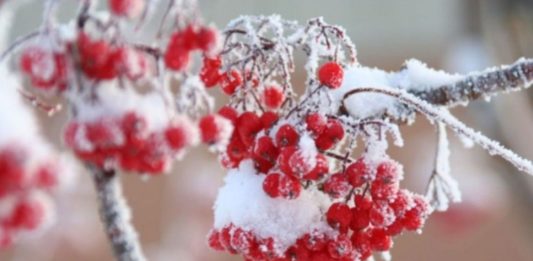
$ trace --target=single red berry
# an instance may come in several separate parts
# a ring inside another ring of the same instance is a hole
[[[327,86],[328,88],[335,89],[340,87],[342,83],[343,79],[344,72],[342,67],[337,63],[333,62],[330,62],[323,64],[319,69],[318,73],[318,77],[321,84]]]
[[[22,189],[28,185],[29,181],[29,176],[25,169],[26,161],[28,155],[21,147],[17,146],[1,149],[0,152],[0,198],[13,191],[17,191]]]
[[[280,196],[280,181],[282,174],[278,173],[269,173],[265,178],[263,182],[263,190],[264,190],[266,194],[273,198],[276,198]]]
[[[199,125],[201,136],[203,142],[209,144],[215,144],[220,142],[228,138],[229,134],[231,134],[230,129],[231,126],[229,121],[221,116],[215,114],[211,114],[205,116],[200,119]]]
[[[384,184],[389,184],[400,181],[400,174],[401,168],[400,164],[396,162],[391,160],[387,160],[379,164],[376,171],[376,180]]]
[[[303,176],[304,179],[309,180],[318,180],[324,177],[329,171],[329,163],[326,158],[323,154],[317,154],[316,159],[316,164],[314,168],[309,172]]]
[[[279,167],[283,173],[287,175],[294,176],[295,174],[293,171],[291,164],[291,159],[293,156],[298,150],[299,149],[295,146],[288,146],[290,147],[286,147],[280,148],[280,151],[278,159],[278,163]]]
[[[30,199],[25,199],[20,202],[18,202],[13,211],[8,223],[11,226],[17,228],[31,230],[35,229],[42,224],[43,220],[44,222],[46,208],[41,201],[34,200]]]
[[[370,210],[369,217],[370,217],[370,221],[373,226],[378,228],[382,228],[386,227],[390,225],[394,222],[396,218],[395,214],[393,210],[387,203],[381,202],[374,202],[373,206]]]
[[[352,219],[352,212],[349,206],[343,203],[333,203],[329,208],[326,214],[327,221],[330,226],[338,230],[342,233],[347,232],[349,226]]]
[[[213,50],[217,45],[218,38],[218,34],[217,30],[213,27],[203,27],[198,30],[196,37],[197,43],[198,48],[205,52],[209,52]]]
[[[374,181],[371,186],[370,193],[371,191],[372,199],[375,200],[383,200],[389,202],[390,202],[394,201],[395,197],[396,197],[399,190],[399,183],[398,181],[393,183],[387,184],[378,181]]]
[[[392,238],[388,235],[384,229],[372,229],[370,233],[370,243],[372,247],[373,250],[378,251],[386,251],[390,249],[392,247],[393,243]]]
[[[233,248],[231,243],[232,239],[232,235],[235,229],[236,229],[234,225],[230,224],[221,229],[219,236],[219,240],[221,245],[223,246],[225,250],[232,254],[237,254],[238,252]]]
[[[187,138],[186,129],[185,131],[184,126],[178,125],[171,125],[165,130],[165,134],[166,140],[169,146],[174,150],[180,150],[184,148],[187,144],[188,143]]]
[[[233,125],[235,125],[237,121],[239,115],[237,111],[233,108],[227,105],[219,109],[218,114],[223,117],[227,119],[232,122]]]
[[[300,239],[296,241],[296,242],[293,246],[289,247],[285,253],[285,257],[289,260],[295,260],[299,261],[308,260],[310,259],[311,252],[306,248],[305,244],[302,239]]]
[[[242,143],[240,136],[236,133],[234,132],[226,149],[226,154],[233,164],[231,164],[231,167],[234,167],[238,165],[242,159],[246,158],[248,155],[248,150],[247,146]]]
[[[293,146],[297,144],[300,137],[300,136],[294,127],[290,124],[283,124],[278,130],[276,134],[276,143],[278,147],[282,147]]]
[[[318,149],[323,150],[327,150],[331,148],[335,145],[341,140],[343,139],[344,135],[344,129],[341,123],[334,119],[328,119],[328,122],[323,132],[316,138],[315,143]]]
[[[235,228],[231,236],[231,240],[230,243],[232,248],[239,253],[243,253],[248,250],[253,242],[253,235],[248,231],[246,231],[241,228]]]
[[[145,0],[109,0],[108,3],[109,3],[109,7],[112,13],[117,16],[121,16],[130,18],[134,18],[141,14],[143,10],[145,4]]]
[[[272,127],[278,120],[279,118],[278,114],[272,111],[267,111],[261,115],[260,119],[262,123],[264,129],[268,129]]]
[[[208,235],[208,245],[213,249],[218,251],[222,251],[224,250],[224,246],[222,244],[220,240],[220,234],[219,232],[215,230],[211,230]]]
[[[251,146],[254,142],[256,136],[258,132],[262,130],[263,126],[261,122],[259,117],[255,113],[251,112],[245,112],[240,115],[237,121],[236,128],[244,145]]]
[[[228,95],[231,95],[235,92],[238,87],[242,85],[243,81],[241,74],[236,70],[235,71],[234,69],[229,72],[227,72],[221,75],[220,81],[220,85],[223,92]]]
[[[393,236],[395,236],[399,234],[403,231],[404,227],[404,223],[403,220],[399,219],[396,219],[392,224],[385,228],[388,235]]]
[[[335,240],[330,240],[328,244],[328,251],[329,255],[335,259],[340,259],[350,257],[352,254],[353,248],[352,243],[350,239],[347,235],[343,234],[339,234]]]
[[[306,116],[306,120],[307,128],[311,133],[312,135],[316,137],[320,135],[324,130],[326,128],[327,122],[327,118],[319,113],[310,113],[310,114]]]
[[[279,182],[279,190],[280,196],[286,199],[295,199],[299,197],[301,190],[301,185],[296,178],[286,175],[281,175]]]
[[[353,233],[351,238],[353,246],[360,255],[360,260],[365,260],[372,255],[372,246],[370,240],[370,234],[366,231],[358,231]]]
[[[334,198],[338,198],[346,196],[348,194],[352,187],[347,180],[345,175],[342,173],[337,173],[332,175],[324,182],[323,187],[323,191],[328,194],[332,197]]]
[[[370,223],[370,214],[368,209],[364,209],[354,208],[352,210],[352,220],[350,224],[350,228],[354,231],[357,231],[362,230],[368,227]]]
[[[305,234],[303,237],[303,241],[306,247],[310,250],[314,252],[318,252],[325,249],[327,245],[328,241],[327,236],[321,233],[313,232],[309,234]]]
[[[47,163],[38,167],[33,177],[35,185],[41,188],[50,189],[57,185],[59,181],[58,178],[58,167],[56,164],[52,163]]]
[[[257,141],[254,148],[253,153],[255,157],[261,158],[271,163],[274,165],[277,159],[279,152],[278,148],[274,145],[274,143],[270,137],[268,136],[261,136]]]
[[[265,88],[263,92],[263,101],[267,108],[272,109],[278,109],[282,104],[285,98],[285,95],[282,89],[282,88],[277,85],[274,85],[266,87]]]
[[[213,58],[211,58],[205,56],[203,60],[203,65],[201,70],[199,74],[200,78],[206,87],[209,88],[213,87],[218,84],[221,78],[221,74],[220,74],[219,70],[222,64],[222,62],[219,55]]]
[[[398,191],[397,195],[395,199],[390,205],[394,211],[395,215],[398,217],[400,217],[404,215],[406,211],[407,211],[415,205],[413,198],[412,193],[405,189],[401,189],[403,190]]]
[[[345,173],[346,176],[351,185],[355,187],[359,187],[363,185],[370,180],[370,175],[368,167],[366,163],[365,162],[364,158],[359,158],[356,162],[352,163],[346,168]]]

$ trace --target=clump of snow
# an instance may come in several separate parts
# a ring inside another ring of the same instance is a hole
[[[463,79],[464,76],[457,74],[450,74],[441,70],[435,70],[429,67],[424,63],[415,59],[411,59],[406,61],[402,70],[396,73],[390,74],[389,81],[392,83],[396,83],[393,86],[405,89],[416,90],[422,90],[427,88],[436,87],[444,85],[452,84]]]
[[[101,82],[95,91],[98,97],[96,101],[87,100],[87,97],[74,92],[70,99],[75,103],[77,113],[76,118],[79,122],[93,122],[101,120],[103,118],[117,118],[121,117],[128,112],[134,112],[142,116],[146,119],[148,128],[151,131],[160,130],[167,127],[171,116],[167,107],[160,94],[155,92],[140,94],[130,88],[117,88],[115,81]]]
[[[214,225],[215,229],[221,229],[227,225],[232,224],[243,229],[252,231],[256,236],[264,238],[272,237],[276,242],[276,250],[281,253],[296,241],[300,237],[314,230],[325,233],[333,233],[323,218],[325,212],[331,204],[329,197],[315,188],[304,189],[297,199],[289,200],[269,197],[262,189],[262,185],[265,175],[258,175],[251,160],[244,160],[237,169],[231,169],[225,179],[225,185],[220,189],[214,206],[215,218]]]

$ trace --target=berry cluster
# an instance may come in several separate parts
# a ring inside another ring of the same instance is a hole
[[[48,196],[44,191],[50,191],[58,185],[58,167],[55,161],[47,160],[35,160],[31,151],[23,146],[16,144],[2,146],[0,150],[0,203],[3,207],[0,211],[0,247],[8,246],[19,234],[38,229],[47,224],[47,217],[51,215],[50,206]]]
[[[194,142],[194,126],[187,124],[186,119],[172,121],[162,130],[151,130],[146,118],[137,113],[129,111],[120,117],[110,118],[102,118],[89,122],[71,121],[66,127],[64,133],[64,141],[81,159],[106,168],[118,166],[125,170],[135,172],[157,174],[168,170],[172,157]]]
[[[234,129],[229,142],[220,160],[226,168],[238,168],[242,161],[251,160],[258,175],[266,175],[262,181],[262,189],[265,194],[282,202],[297,200],[306,189],[315,188],[329,197],[331,202],[321,215],[322,222],[329,224],[330,230],[314,230],[302,235],[291,245],[281,250],[275,247],[279,240],[274,237],[266,238],[259,236],[253,229],[241,227],[232,223],[212,232],[209,237],[209,244],[214,249],[244,256],[248,260],[365,260],[374,252],[388,251],[392,246],[392,238],[405,230],[410,231],[420,230],[429,213],[429,205],[423,197],[401,189],[399,185],[403,175],[401,165],[391,159],[383,152],[370,156],[365,154],[357,160],[351,160],[349,155],[338,155],[337,151],[341,148],[346,134],[352,126],[335,116],[310,109],[303,113],[305,98],[297,107],[288,109],[280,108],[287,94],[278,86],[265,84],[261,101],[269,110],[239,112],[230,106],[223,107],[218,113],[233,123]],[[319,85],[316,91],[340,88],[343,80],[343,69],[337,62],[327,62],[318,69],[317,76]],[[211,86],[220,83],[224,91],[224,74],[220,74],[221,60],[217,59],[204,59],[203,81]],[[232,91],[243,85],[241,74],[237,73]],[[257,88],[252,84],[246,87]]]
[[[326,214],[327,223],[342,235],[348,238],[351,232],[351,241],[350,248],[363,260],[367,259],[374,251],[388,251],[392,246],[392,237],[400,234],[403,230],[414,231],[421,229],[429,213],[429,206],[424,197],[412,193],[404,189],[400,191],[399,184],[401,177],[401,166],[396,162],[389,160],[384,160],[374,169],[367,164],[363,157],[355,162],[350,164],[343,173],[334,174],[324,183],[324,191],[334,198],[344,197],[345,201],[338,201],[330,206]],[[353,202],[348,201],[353,195]]]
[[[61,52],[55,51],[34,45],[30,45],[23,50],[20,59],[20,65],[21,71],[28,77],[35,88],[43,90],[52,90],[63,91],[67,86],[67,73],[66,56]]]
[[[190,62],[190,55],[192,51],[199,50],[208,56],[216,51],[218,43],[218,33],[215,28],[207,26],[188,25],[187,27],[182,30],[174,32],[170,37],[164,56],[164,60],[167,68],[173,71],[181,71],[186,70]]]
[[[97,40],[93,39],[86,32],[80,32],[77,38],[77,48],[79,53],[80,65],[82,71],[88,78],[96,80],[111,80],[120,76],[124,76],[131,80],[135,80],[144,76],[147,72],[148,61],[143,53],[131,47],[124,45],[112,45],[109,41],[102,39]]]

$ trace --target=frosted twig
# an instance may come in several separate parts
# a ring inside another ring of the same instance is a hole
[[[530,161],[523,158],[503,146],[497,142],[492,140],[468,127],[463,123],[445,111],[432,105],[425,101],[403,90],[389,88],[365,87],[353,89],[345,94],[343,97],[340,111],[346,111],[346,107],[344,103],[347,98],[355,94],[368,92],[384,94],[395,98],[399,101],[414,108],[417,111],[423,114],[433,120],[439,121],[445,124],[451,129],[458,134],[466,136],[486,150],[488,150],[491,155],[498,155],[512,164],[519,170],[527,173],[533,176],[533,165]]]
[[[40,35],[40,31],[34,31],[17,39],[1,53],[0,54],[0,63],[1,63],[14,51],[24,43]]]
[[[425,88],[422,90],[413,87],[409,92],[434,105],[442,105],[450,107],[469,101],[503,92],[518,91],[530,87],[533,83],[533,59],[526,59],[522,58],[511,65],[503,66],[500,68],[491,68],[479,73],[468,74],[464,79],[454,83],[433,88]]]
[[[25,100],[29,101],[32,105],[33,106],[45,112],[48,116],[52,116],[58,112],[62,109],[62,106],[59,104],[54,105],[50,105],[40,100],[38,97],[31,93],[20,89],[18,91]]]
[[[145,261],[146,259],[142,252],[136,232],[131,223],[131,217],[129,208],[123,197],[119,180],[114,170],[107,171],[93,165],[88,164],[86,168],[91,172],[100,205],[100,215],[105,227],[105,231],[109,239],[114,252],[115,256],[118,261]]]

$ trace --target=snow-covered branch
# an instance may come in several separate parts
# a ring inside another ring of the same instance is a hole
[[[131,223],[131,215],[128,207],[123,197],[119,180],[115,171],[106,171],[93,165],[88,165],[88,168],[92,175],[95,185],[100,206],[100,213],[102,221],[105,227],[105,231],[111,243],[115,256],[118,261],[142,261],[146,260],[143,255],[138,239],[137,235]]]
[[[442,105],[450,107],[483,97],[489,97],[500,93],[504,93],[514,91],[518,91],[530,87],[533,83],[533,59],[527,59],[521,58],[512,65],[502,66],[498,68],[492,68],[479,72],[469,74],[462,79],[456,82],[439,86],[435,88],[423,88],[425,89],[416,88],[408,89],[411,93],[432,104],[437,105]]]

